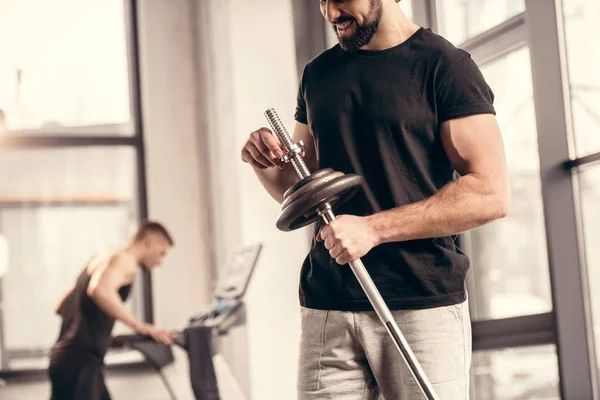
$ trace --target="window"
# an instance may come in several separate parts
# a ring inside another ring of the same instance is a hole
[[[0,322],[5,367],[11,368],[11,358],[15,363],[25,354],[35,349],[45,350],[52,345],[58,332],[60,320],[54,313],[54,307],[63,293],[74,281],[86,262],[94,255],[122,245],[133,232],[139,219],[136,187],[135,150],[128,147],[90,147],[90,148],[38,150],[2,151],[0,159],[0,232],[6,245],[8,271],[0,281],[3,305],[3,313]],[[139,318],[144,317],[140,296],[133,295],[133,301],[126,303]],[[134,290],[139,291],[139,282]]]
[[[586,353],[590,350],[587,297],[582,294],[583,285],[588,283],[596,338],[600,329],[600,297],[596,294],[600,268],[600,254],[597,249],[600,237],[598,208],[600,187],[600,167],[588,164],[600,158],[600,81],[596,73],[600,68],[600,56],[592,49],[594,40],[599,35],[600,3],[587,0],[540,1],[534,0],[435,0],[433,4],[434,28],[454,44],[470,52],[479,64],[496,95],[497,116],[504,139],[511,181],[512,201],[510,213],[507,217],[474,230],[464,236],[463,244],[472,261],[468,282],[474,330],[478,332],[473,364],[475,388],[473,398],[477,400],[526,399],[591,398],[598,389],[596,379],[597,370]],[[570,110],[566,110],[562,95],[566,86],[570,89]],[[579,267],[587,267],[587,280],[582,278]],[[568,82],[563,81],[563,67],[568,66]],[[578,176],[563,170],[568,165]],[[583,245],[585,241],[585,259],[580,258]],[[559,361],[556,352],[558,345],[561,349]],[[573,176],[580,185],[571,185]],[[569,136],[572,121],[574,137]],[[557,23],[564,23],[564,31]]]
[[[527,399],[550,400],[560,400],[558,363],[554,344],[543,346],[512,348],[498,350],[477,352],[473,356],[472,367],[474,399],[490,400],[523,400]]]
[[[144,172],[141,155],[143,142],[136,108],[139,92],[130,73],[138,70],[130,40],[130,1],[59,0],[51,2],[3,1],[0,5],[0,35],[5,38],[0,66],[0,238],[0,375],[14,370],[46,368],[47,353],[59,333],[60,318],[53,312],[57,302],[73,283],[87,261],[96,254],[123,245],[146,215]],[[152,320],[151,295],[145,286],[149,279],[148,272],[140,271],[126,307],[140,319]],[[117,322],[114,334],[123,332],[125,327]]]
[[[579,183],[581,207],[582,224],[586,254],[586,262],[590,292],[593,323],[593,333],[596,340],[597,364],[600,368],[600,296],[598,292],[600,289],[600,248],[598,244],[600,240],[600,166],[594,165],[582,169],[579,174]]]
[[[511,183],[511,208],[507,217],[471,231],[468,237],[474,283],[471,288],[474,319],[494,319],[547,312],[552,309],[540,176],[536,126],[528,48],[525,47],[481,67],[482,72],[495,94],[495,107],[504,142]]]
[[[125,16],[125,2],[121,0],[60,0],[46,1],[20,0],[16,1],[3,1],[0,7],[0,35],[2,39],[2,61],[0,65],[0,108],[5,114],[5,130],[35,130],[35,134],[47,134],[59,132],[63,134],[132,135],[131,114]]]
[[[598,74],[600,67],[600,58],[597,51],[591,51],[588,42],[600,34],[598,22],[600,15],[600,4],[594,1],[578,0],[563,0],[563,14],[565,29],[565,36],[573,128],[576,157],[583,157],[600,151],[600,78]],[[600,297],[597,292],[600,288],[598,284],[600,277],[600,253],[598,244],[600,240],[600,170],[599,165],[586,165],[576,170],[579,186],[579,199],[581,207],[581,221],[585,251],[585,263],[589,288],[593,326],[593,335],[596,340],[597,366],[600,367]]]
[[[439,24],[442,35],[455,44],[461,43],[517,15],[525,10],[525,0],[438,0],[438,7],[440,18]]]
[[[130,147],[100,147],[47,149],[1,150],[0,165],[0,201],[19,204],[19,208],[31,208],[39,204],[62,202],[68,205],[71,200],[82,203],[121,202],[135,201],[135,153]]]
[[[598,51],[591,51],[589,42],[600,36],[600,5],[599,1],[579,0],[563,0],[564,13],[565,34],[567,53],[567,62],[569,73],[571,104],[574,128],[576,151],[578,156],[583,156],[600,151],[600,74],[600,55]]]

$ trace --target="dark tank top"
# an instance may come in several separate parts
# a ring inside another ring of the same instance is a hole
[[[110,345],[111,339],[111,333],[116,320],[103,312],[87,294],[87,290],[91,277],[85,267],[78,278],[74,289],[65,299],[59,311],[63,318],[59,337],[53,349],[56,352],[62,353],[71,350],[78,352],[84,351],[98,358],[103,359]],[[119,289],[119,294],[123,302],[128,298],[132,285],[128,284]]]

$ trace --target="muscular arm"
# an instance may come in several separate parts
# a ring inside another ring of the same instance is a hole
[[[368,219],[380,243],[446,236],[463,232],[477,227],[507,215],[509,207],[510,190],[503,143],[498,125],[494,116],[490,114],[482,114],[444,122],[441,127],[441,137],[447,155],[452,165],[461,177],[445,186],[436,194],[422,201],[372,215]]]
[[[130,265],[130,261],[121,256],[117,255],[112,257],[108,263],[97,267],[92,274],[87,291],[88,296],[98,305],[98,307],[108,315],[123,322],[135,330],[139,321],[130,314],[118,293],[120,287],[125,285],[131,282],[131,276],[136,266]]]
[[[262,168],[254,162],[252,166],[260,182],[267,191],[277,202],[282,203],[284,192],[300,179],[291,165],[285,165],[283,169],[277,168]],[[311,172],[314,172],[317,168],[317,156],[313,137],[309,130],[308,125],[297,122],[293,132],[293,140],[295,144],[302,139],[305,146],[303,159]],[[263,140],[271,140],[278,145],[279,141],[269,131],[261,131],[259,134],[263,135]],[[272,154],[273,158],[277,155]],[[268,150],[264,149],[265,153]]]

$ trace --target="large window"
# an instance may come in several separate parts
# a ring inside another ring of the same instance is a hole
[[[552,311],[552,304],[544,218],[537,130],[532,81],[529,48],[524,46],[519,49],[480,65],[484,77],[495,93],[495,106],[498,121],[504,140],[511,187],[511,208],[507,217],[471,231],[465,237],[472,262],[471,281],[469,289],[472,318],[476,320],[497,320],[500,325],[505,318],[546,313]],[[478,400],[510,400],[534,398],[551,400],[559,398],[558,367],[555,345],[508,348],[501,346],[494,350],[476,351],[473,358],[472,368],[474,396]]]
[[[131,38],[130,2],[122,0],[58,0],[50,2],[3,1],[0,5],[0,35],[4,38],[2,60],[0,64],[0,212],[0,372],[46,367],[48,350],[59,333],[60,318],[54,312],[54,307],[92,256],[123,245],[146,215],[141,132],[137,108],[136,60]],[[151,319],[147,274],[139,274],[127,308],[139,318]],[[125,328],[117,323],[117,332]]]
[[[596,339],[597,363],[600,367],[600,295],[598,292],[600,288],[600,246],[598,245],[600,241],[600,166],[591,166],[583,169],[580,173],[579,180],[582,221],[586,254],[586,261],[590,291],[593,320],[593,332]]]
[[[463,244],[473,263],[468,280],[474,337],[473,376],[472,394],[475,400],[549,399],[593,398],[596,369],[592,362],[590,331],[600,338],[600,298],[597,294],[600,275],[600,254],[597,243],[600,238],[600,166],[587,165],[600,159],[600,82],[598,75],[600,56],[590,46],[590,39],[599,35],[600,3],[583,0],[437,0],[430,3],[429,13],[434,16],[438,32],[455,44],[471,53],[496,95],[497,118],[503,135],[511,183],[512,200],[509,216],[462,235]],[[587,317],[587,309],[592,309],[594,324]]]
[[[474,379],[473,386],[476,399],[495,400],[525,400],[529,399],[546,400],[560,400],[558,364],[555,349],[553,345],[544,346],[537,346],[505,349],[489,351],[481,351],[474,354],[472,366]]]
[[[600,73],[600,52],[597,45],[590,47],[589,39],[600,37],[600,2],[587,0],[564,0],[564,17],[568,67],[576,149],[578,155],[581,156],[600,151]]]
[[[597,367],[600,367],[600,296],[598,292],[600,288],[600,226],[600,166],[587,164],[600,158],[600,74],[600,52],[595,48],[591,48],[589,40],[600,35],[600,5],[597,1],[575,0],[563,0],[563,16],[565,31],[565,44],[567,56],[569,89],[575,152],[582,166],[575,170],[578,179],[579,197],[581,209],[581,223],[585,253],[585,269],[589,286],[592,320],[592,329],[595,340]]]
[[[0,107],[5,113],[5,130],[35,130],[35,134],[51,133],[59,131],[75,135],[90,134],[115,135],[130,135],[134,133],[131,115],[124,0],[61,0],[45,1],[23,0],[7,0],[0,3],[0,35],[3,39],[0,67]]]
[[[525,10],[525,0],[437,0],[439,12],[439,28],[441,32],[447,39],[456,44],[459,44],[501,23]]]
[[[511,207],[508,217],[469,232],[471,254],[475,282],[473,289],[473,319],[495,319],[547,312],[552,309],[540,176],[535,115],[531,74],[529,49],[524,47],[519,50],[481,66],[482,73],[495,94],[495,107],[505,146],[511,186]]]

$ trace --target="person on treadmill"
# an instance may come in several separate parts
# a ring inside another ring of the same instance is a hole
[[[174,337],[172,333],[137,319],[128,311],[124,303],[128,297],[138,268],[151,269],[160,265],[165,256],[174,243],[169,233],[160,223],[150,221],[142,224],[131,240],[123,247],[103,255],[92,258],[79,275],[75,283],[65,294],[56,307],[56,312],[63,318],[58,339],[51,350],[48,373],[51,383],[51,400],[107,400],[111,398],[104,381],[104,357],[110,345],[113,326],[116,320],[120,320],[139,334],[150,336],[159,343],[171,344]]]

